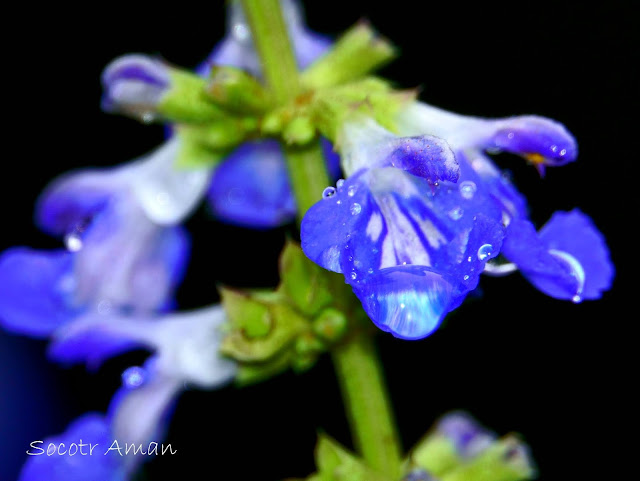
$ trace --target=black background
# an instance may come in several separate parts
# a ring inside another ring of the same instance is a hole
[[[575,134],[581,148],[578,162],[549,172],[544,180],[517,158],[501,154],[496,161],[512,171],[516,182],[529,199],[534,221],[541,226],[554,210],[578,207],[589,214],[607,237],[618,273],[614,287],[601,301],[575,305],[544,297],[519,276],[481,281],[483,297],[458,309],[434,335],[418,343],[380,335],[381,352],[405,447],[411,447],[439,414],[455,408],[466,409],[500,434],[516,430],[530,444],[543,480],[614,478],[612,469],[626,465],[618,430],[637,418],[624,404],[626,386],[633,382],[623,341],[638,312],[622,307],[637,268],[630,229],[637,218],[638,179],[633,172],[637,158],[636,84],[637,16],[628,1],[587,4],[560,2],[519,2],[508,6],[485,1],[473,4],[397,1],[380,3],[326,0],[306,2],[308,23],[314,30],[335,36],[363,16],[400,47],[403,56],[383,71],[401,87],[423,86],[422,100],[450,110],[489,117],[534,113],[559,119]],[[59,243],[39,233],[32,224],[33,203],[51,178],[73,167],[117,164],[148,151],[162,140],[163,130],[100,112],[100,70],[113,58],[129,52],[158,53],[171,62],[193,68],[223,34],[224,10],[221,1],[205,7],[184,2],[161,8],[158,4],[104,5],[100,12],[67,7],[23,8],[4,19],[16,29],[3,46],[4,148],[0,189],[3,224],[0,250],[16,244],[56,249]],[[180,454],[152,461],[146,468],[149,479],[273,479],[306,475],[313,470],[312,453],[317,430],[324,430],[349,446],[350,440],[330,360],[324,357],[312,371],[300,376],[288,373],[256,387],[208,392],[188,391],[179,402],[167,439]],[[45,343],[0,332],[0,479],[15,479],[29,442],[63,431],[68,422],[87,410],[105,410],[124,368],[145,358],[141,352],[110,361],[98,373],[90,374],[79,368],[65,369],[46,362]],[[213,222],[203,207],[187,224],[195,237],[191,267],[177,297],[183,307],[197,307],[216,300],[215,281],[237,286],[268,286],[277,283],[276,258],[289,227],[259,234]]]

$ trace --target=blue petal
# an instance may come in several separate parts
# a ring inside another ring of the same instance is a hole
[[[396,168],[362,170],[345,181],[339,188],[309,209],[301,224],[302,249],[310,259],[327,269],[344,274],[347,283],[351,285],[375,323],[399,337],[410,339],[424,337],[437,327],[443,315],[460,304],[468,292],[476,287],[479,276],[488,260],[498,255],[504,234],[501,209],[481,185],[468,191],[467,177],[461,177],[462,183],[441,182],[438,186]],[[404,314],[422,319],[412,323],[405,319]],[[400,304],[412,307],[400,311]]]
[[[296,208],[288,178],[282,148],[276,140],[264,140],[245,143],[237,148],[215,171],[208,193],[208,198],[214,215],[225,221],[239,225],[258,228],[267,228],[282,225],[295,218]]]
[[[51,183],[40,197],[36,209],[36,221],[40,228],[46,232],[55,235],[63,235],[75,230],[82,231],[90,219],[107,205],[111,199],[121,191],[122,187],[116,176],[112,172],[96,170],[92,171],[85,171],[67,174]]]
[[[46,337],[79,314],[80,310],[73,302],[74,280],[72,272],[72,255],[65,251],[39,251],[26,248],[14,248],[4,252],[0,258],[0,324],[10,331],[36,337]]]
[[[101,415],[94,413],[90,413],[79,418],[71,424],[64,433],[45,439],[42,444],[36,444],[35,447],[46,450],[44,452],[31,448],[29,450],[37,455],[29,456],[20,474],[19,481],[85,481],[89,479],[98,481],[126,481],[128,477],[125,472],[124,459],[115,451],[110,451],[106,456],[105,453],[114,440],[108,421]],[[85,455],[81,455],[79,449],[74,456],[57,454],[46,455],[50,443],[57,445],[64,443],[64,451],[75,450],[80,442],[84,444],[82,448]],[[89,443],[95,446],[92,455],[89,454],[90,448]],[[71,445],[75,442],[76,448]]]
[[[461,152],[455,153],[460,163],[464,178],[473,182],[475,186],[482,185],[490,196],[499,203],[504,212],[509,218],[516,217],[528,217],[528,212],[527,203],[525,197],[518,191],[509,178],[500,171],[490,158],[480,151],[469,151],[468,154]],[[475,191],[475,187],[468,187],[467,192]]]
[[[494,134],[491,140],[493,144],[487,146],[522,155],[535,162],[543,162],[548,165],[559,166],[575,160],[578,153],[578,148],[575,139],[567,129],[560,123],[547,118],[536,116],[519,116],[504,120],[493,121],[499,128]],[[540,155],[541,159],[530,157],[531,154]]]
[[[457,452],[461,457],[469,459],[477,455],[491,445],[496,440],[496,435],[481,426],[469,415],[463,412],[454,412],[446,415],[440,419],[437,425],[437,432],[449,440],[454,446]]]
[[[227,65],[243,69],[257,77],[261,77],[261,66],[252,41],[249,27],[239,2],[234,2],[228,7],[227,32],[224,40],[217,45],[209,56],[196,70],[199,75],[208,76],[212,65]],[[282,5],[284,18],[287,25],[292,45],[299,69],[303,70],[328,50],[332,43],[329,38],[315,33],[307,29],[303,22],[300,2],[293,0],[284,0]]]
[[[569,299],[575,302],[585,299],[599,299],[611,286],[614,274],[614,267],[610,260],[609,252],[603,237],[589,218],[578,210],[567,212],[556,212],[538,234],[530,222],[521,220],[512,222],[509,226],[503,252],[506,257],[517,265],[530,282],[545,294],[560,299]]]
[[[364,310],[375,324],[384,331],[389,331],[396,337],[410,340],[424,338],[437,329],[452,303],[454,287],[439,274],[421,266],[409,265],[405,266],[382,269],[353,290],[362,303]]]
[[[433,182],[442,181],[456,182],[460,174],[459,166],[452,151],[446,141],[430,136],[418,136],[416,137],[400,137],[389,143],[393,146],[393,151],[386,157],[386,161],[392,166],[406,171],[412,174],[429,180]]]
[[[170,87],[170,77],[168,67],[160,60],[140,54],[131,54],[119,58],[111,62],[104,70],[102,76],[102,82],[104,89],[102,101],[102,108],[106,111],[120,111],[144,118],[144,114],[154,112],[156,107]]]

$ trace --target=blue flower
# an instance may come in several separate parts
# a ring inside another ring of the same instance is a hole
[[[325,268],[343,274],[369,316],[378,327],[402,339],[420,339],[434,331],[447,313],[459,306],[469,292],[476,288],[482,271],[497,272],[513,269],[491,263],[506,242],[505,256],[545,293],[563,299],[595,299],[610,287],[613,269],[602,237],[584,214],[573,214],[555,222],[538,236],[528,221],[525,200],[482,151],[499,148],[524,156],[540,168],[572,161],[578,153],[575,140],[562,125],[547,119],[532,116],[493,120],[464,117],[417,103],[400,113],[396,123],[400,138],[369,120],[360,118],[345,124],[339,140],[343,169],[348,177],[306,213],[301,227],[302,247],[308,257]],[[526,247],[515,237],[526,235],[526,243],[548,253],[531,262]],[[584,244],[570,240],[583,233]],[[585,259],[587,246],[592,250],[590,260]]]
[[[197,72],[202,75],[207,76],[212,65],[222,65],[240,68],[257,77],[261,77],[261,70],[260,61],[254,47],[249,26],[239,2],[230,2],[227,12],[227,32],[225,37],[213,50],[209,57],[197,68]],[[299,0],[282,0],[281,5],[282,11],[299,69],[303,70],[330,48],[332,42],[329,38],[315,33],[307,29],[304,23],[303,12]]]
[[[282,146],[276,140],[258,140],[244,143],[236,149],[216,168],[208,194],[209,205],[214,216],[222,221],[241,226],[256,228],[268,228],[275,227],[294,221],[296,213],[296,204],[288,177]],[[249,27],[239,3],[234,1],[228,10],[226,38],[213,50],[211,56],[196,70],[203,75],[207,75],[212,65],[226,65],[244,69],[256,77],[261,77],[261,66],[252,41]],[[286,0],[281,4],[299,69],[304,69],[329,49],[332,42],[327,38],[310,31],[304,26],[301,6],[298,1]],[[329,173],[335,178],[340,174],[339,160],[328,141],[322,140]]]
[[[83,481],[87,479],[110,481],[123,481],[132,479],[139,466],[145,461],[152,458],[148,453],[161,452],[164,435],[173,405],[182,387],[179,383],[154,371],[152,359],[145,368],[136,368],[144,372],[145,378],[135,385],[128,384],[127,379],[123,377],[123,386],[115,395],[106,414],[88,413],[75,420],[64,433],[46,439],[40,443],[33,444],[27,453],[30,454],[20,474],[19,481]]]
[[[226,318],[221,306],[212,306],[191,312],[168,315],[158,318],[109,315],[88,315],[56,331],[51,353],[55,359],[68,362],[96,362],[134,347],[144,347],[154,352],[143,367],[129,367],[122,374],[123,387],[114,396],[106,416],[94,413],[85,415],[74,422],[62,435],[45,440],[39,447],[46,450],[50,443],[58,444],[62,441],[68,449],[71,443],[80,442],[98,444],[95,456],[30,456],[21,473],[20,481],[69,481],[91,479],[122,481],[131,479],[140,463],[149,457],[137,455],[123,456],[126,444],[140,446],[148,452],[150,443],[161,443],[175,402],[187,384],[206,389],[218,388],[235,377],[236,366],[233,361],[222,358],[218,353],[222,335],[220,328]]]
[[[140,316],[109,314],[98,315],[92,314],[84,316],[56,331],[49,352],[50,356],[55,360],[66,363],[86,362],[95,365],[110,357],[134,348],[146,348],[154,353],[154,369],[165,378],[173,379],[181,385],[188,383],[204,388],[214,388],[235,376],[236,364],[220,356],[218,352],[222,337],[221,327],[226,318],[223,308],[219,304],[193,311],[172,313],[160,316]]]
[[[69,174],[55,181],[43,194],[37,208],[36,221],[44,231],[64,239],[67,249],[40,251],[22,247],[9,249],[0,256],[0,324],[11,331],[45,338],[59,327],[86,313],[124,312],[149,313],[164,309],[171,303],[173,291],[184,273],[189,247],[187,235],[177,223],[187,216],[204,193],[209,177],[206,171],[175,171],[173,165],[179,141],[175,138],[146,157],[115,169],[86,171]]]

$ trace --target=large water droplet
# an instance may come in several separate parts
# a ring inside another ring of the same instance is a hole
[[[451,210],[448,212],[448,216],[453,220],[459,220],[463,215],[463,209],[459,207],[455,207],[455,208]]]
[[[357,189],[355,185],[350,185],[347,192],[350,197],[353,197],[355,194],[357,190]]]
[[[334,187],[330,186],[324,189],[322,193],[322,197],[325,199],[329,198],[335,195],[336,191],[336,190]]]
[[[351,206],[350,211],[352,215],[356,215],[360,213],[362,209],[360,204],[356,203],[355,203]]]
[[[486,259],[493,254],[493,246],[490,244],[484,244],[478,249],[477,256],[480,261],[482,261]]]
[[[83,246],[83,242],[81,237],[77,232],[73,232],[68,234],[64,238],[64,243],[68,251],[73,252],[77,252],[81,250]]]
[[[133,366],[126,369],[122,374],[122,381],[124,386],[130,389],[134,389],[140,386],[145,383],[146,377],[146,371],[142,368],[137,366]]]
[[[477,190],[476,184],[472,181],[463,181],[459,187],[459,192],[463,198],[468,200],[472,198],[475,194]]]

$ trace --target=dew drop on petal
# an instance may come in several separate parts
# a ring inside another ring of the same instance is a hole
[[[347,192],[350,197],[353,197],[355,194],[357,189],[355,185],[350,185]]]
[[[459,207],[455,207],[455,208],[451,210],[448,212],[448,216],[453,220],[459,220],[463,215],[463,209]]]
[[[463,278],[465,281],[469,279],[469,275],[465,275]]]
[[[352,215],[356,215],[360,213],[362,208],[361,209],[361,205],[357,203],[352,204],[350,211]]]
[[[572,298],[572,302],[577,304],[582,302],[582,300],[581,296],[576,294]]]
[[[459,191],[462,197],[467,200],[472,199],[476,192],[477,188],[476,184],[472,181],[463,181],[459,187]]]
[[[325,199],[332,197],[336,193],[336,189],[333,187],[329,186],[324,189],[322,193],[322,197]]]
[[[484,244],[478,249],[477,256],[480,261],[482,261],[486,259],[493,254],[493,246],[490,244]]]
[[[345,180],[343,179],[339,179],[336,184],[337,189],[340,190],[344,184]]]
[[[352,279],[354,280],[358,277],[357,276],[356,272],[352,272],[350,276],[351,278]]]
[[[141,386],[145,382],[146,376],[146,371],[142,368],[137,366],[133,366],[126,369],[122,374],[122,380],[123,384],[126,388],[133,389]]]
[[[249,37],[249,30],[248,28],[245,24],[239,23],[233,26],[233,35],[237,40],[241,42],[246,41]]]
[[[83,246],[82,240],[79,234],[74,232],[67,234],[64,238],[64,244],[68,251],[73,252],[77,252],[81,250]]]

